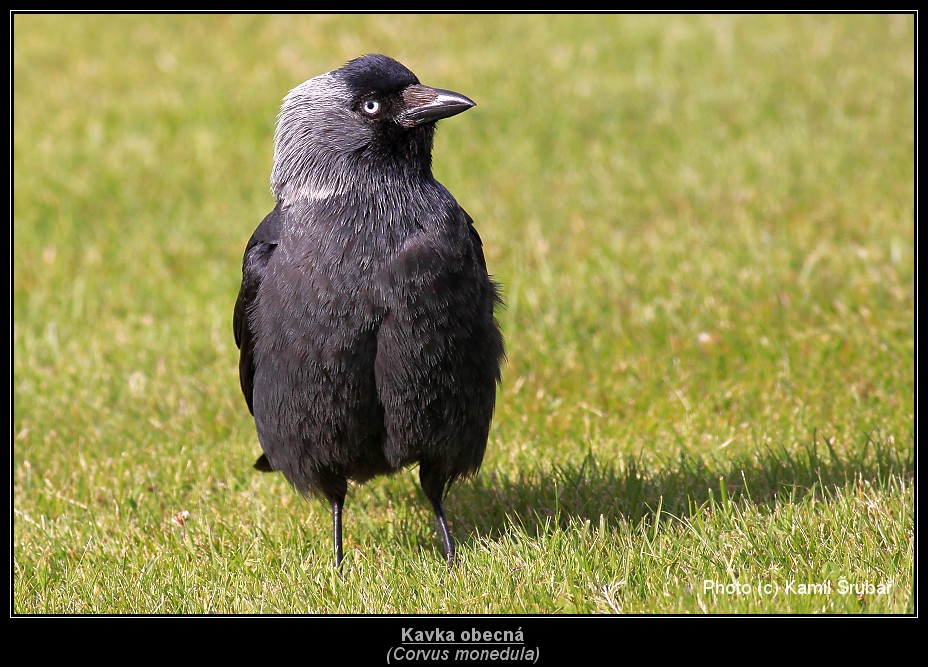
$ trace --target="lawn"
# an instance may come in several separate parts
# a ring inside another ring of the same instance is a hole
[[[15,15],[12,19],[12,277],[11,611],[14,615],[231,614],[689,615],[911,614],[915,613],[915,17],[911,15]],[[474,218],[507,306],[499,312],[508,352],[486,459],[477,479],[453,487],[446,508],[460,558],[448,572],[415,469],[352,488],[345,510],[345,565],[341,576],[332,569],[328,506],[298,497],[280,476],[259,474],[250,467],[260,449],[239,385],[231,321],[246,240],[274,203],[269,187],[275,121],[281,98],[295,85],[365,52],[385,52],[409,66],[424,83],[462,92],[479,106],[438,126],[434,172]]]

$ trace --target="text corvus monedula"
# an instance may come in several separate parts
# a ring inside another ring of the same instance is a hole
[[[488,275],[481,241],[469,215],[432,175],[431,154],[436,121],[469,110],[475,103],[458,93],[421,85],[411,70],[384,55],[366,55],[299,85],[284,98],[278,119],[271,184],[277,205],[253,233],[244,253],[241,289],[234,309],[234,334],[240,350],[240,382],[264,452],[254,467],[281,472],[299,493],[327,498],[332,510],[336,566],[342,562],[341,514],[349,479],[359,483],[418,463],[421,487],[432,504],[448,563],[453,563],[454,547],[441,504],[452,482],[476,474],[484,456],[505,350],[493,309],[501,302],[498,287]]]

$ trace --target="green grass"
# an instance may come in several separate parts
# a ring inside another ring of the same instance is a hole
[[[915,421],[914,16],[721,16],[61,16],[13,16],[13,218],[12,611],[16,614],[396,613],[515,614],[911,614],[915,612],[914,521]],[[345,567],[341,578],[331,568],[328,508],[295,496],[282,479],[251,470],[259,445],[239,388],[231,319],[244,243],[273,202],[268,185],[275,118],[282,95],[303,80],[370,50],[391,54],[412,68],[425,83],[457,90],[478,101],[477,109],[440,124],[434,159],[436,173],[477,221],[491,269],[505,288],[508,358],[484,467],[476,480],[453,487],[446,509],[459,544],[459,566],[447,572],[414,470],[353,489],[346,506]],[[839,592],[840,582],[885,586],[881,591]]]

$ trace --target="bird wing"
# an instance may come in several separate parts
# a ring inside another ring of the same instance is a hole
[[[465,210],[461,209],[468,224],[472,242],[476,256],[481,267],[486,271],[487,267],[483,250],[482,240],[475,227],[474,222],[470,215]]]
[[[254,324],[249,316],[254,307],[260,286],[266,272],[268,263],[276,248],[279,240],[282,213],[278,207],[264,218],[248,242],[243,258],[241,287],[235,305],[233,319],[233,330],[236,344],[240,350],[239,370],[241,387],[249,409],[253,413],[253,380],[255,371],[254,350],[255,331]]]

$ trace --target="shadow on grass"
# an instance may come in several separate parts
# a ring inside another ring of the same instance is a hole
[[[806,496],[861,480],[880,484],[892,475],[914,477],[914,446],[887,443],[871,435],[858,451],[838,453],[829,442],[814,435],[811,442],[794,450],[765,448],[755,456],[725,460],[694,455],[684,450],[675,459],[646,463],[640,457],[620,467],[603,463],[590,454],[578,463],[531,470],[509,475],[498,470],[484,470],[474,481],[457,485],[452,492],[455,529],[462,540],[474,540],[478,535],[496,538],[507,533],[514,523],[533,536],[555,524],[564,529],[571,521],[590,521],[594,526],[603,521],[610,526],[652,520],[658,505],[663,513],[686,518],[707,503],[732,501],[771,506],[778,501],[798,501]]]

